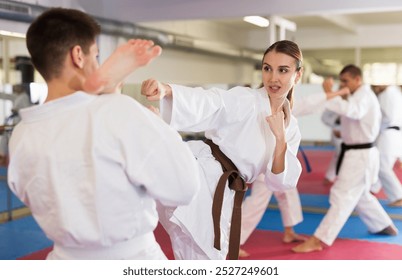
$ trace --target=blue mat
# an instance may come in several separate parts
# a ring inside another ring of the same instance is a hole
[[[2,224],[0,224],[0,260],[13,260],[52,246],[53,243],[48,239],[35,221],[31,216],[30,216]]]
[[[331,151],[335,150],[334,146],[332,145],[315,146],[313,145],[301,145],[302,149],[306,150],[310,150],[327,151]]]
[[[375,242],[382,242],[392,244],[402,245],[402,234],[395,236],[381,236],[373,235],[368,232],[367,228],[357,216],[350,216],[337,238],[343,238],[363,240]],[[265,213],[257,228],[263,230],[283,231],[283,228],[279,210],[273,209],[268,209]],[[312,235],[324,216],[323,214],[303,213],[304,221],[295,227],[295,231],[301,234]],[[402,221],[394,220],[394,222],[400,233],[402,233]]]
[[[0,212],[6,212],[7,210],[7,200],[8,192],[7,194],[8,188],[7,184],[5,181],[1,181],[0,179]],[[12,192],[11,195],[11,209],[17,209],[25,206]]]

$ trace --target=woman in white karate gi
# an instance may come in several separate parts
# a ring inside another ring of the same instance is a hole
[[[264,174],[266,187],[279,191],[295,188],[301,172],[301,166],[296,156],[301,137],[296,119],[290,114],[290,108],[294,86],[302,76],[302,54],[296,43],[285,40],[274,43],[265,51],[262,63],[262,76],[264,87],[260,89],[253,89],[246,87],[236,87],[229,90],[195,88],[164,84],[152,79],[142,82],[142,93],[150,100],[161,100],[161,114],[164,120],[179,131],[194,132],[205,132],[206,138],[211,139],[236,166],[246,183],[254,182],[260,174]],[[189,145],[198,161],[202,174],[201,190],[191,204],[185,207],[159,209],[160,220],[169,234],[176,259],[225,259],[228,251],[228,240],[234,193],[229,188],[225,188],[220,227],[221,241],[221,250],[214,248],[214,234],[211,210],[213,198],[218,181],[222,174],[222,167],[211,153],[210,146],[201,141],[190,141]]]
[[[284,191],[273,191],[266,187],[264,183],[264,176],[260,175],[252,184],[250,195],[246,197],[243,203],[242,216],[242,221],[240,245],[244,245],[261,220],[273,195],[277,201],[281,216],[282,222],[284,229],[284,234],[282,240],[284,243],[288,243],[300,241],[306,240],[294,231],[294,227],[303,221],[303,216],[300,198],[297,188]],[[299,117],[311,114],[325,106],[326,101],[338,96],[349,94],[349,90],[343,89],[336,91],[328,90],[325,86],[323,91],[308,95],[297,95],[294,100],[294,105],[292,109],[292,113],[295,117]],[[240,257],[246,257],[250,254],[243,249],[240,249],[239,254]],[[328,83],[327,79],[324,84]]]

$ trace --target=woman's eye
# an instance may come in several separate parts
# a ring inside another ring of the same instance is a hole
[[[265,71],[269,71],[271,69],[267,66],[264,66],[263,69]]]

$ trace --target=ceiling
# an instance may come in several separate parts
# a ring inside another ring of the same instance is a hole
[[[136,24],[148,24],[152,26],[163,27],[170,25],[178,29],[172,31],[177,33],[184,32],[188,36],[200,34],[199,29],[200,24],[207,23],[214,29],[224,30],[214,36],[205,33],[205,38],[214,42],[226,40],[229,35],[233,38],[223,43],[231,45],[248,41],[247,48],[253,49],[259,53],[267,47],[267,29],[257,27],[242,21],[242,16],[253,15],[258,15],[266,17],[277,16],[293,22],[297,25],[297,30],[292,38],[296,40],[303,50],[304,56],[316,68],[328,69],[332,64],[333,72],[346,63],[356,63],[357,59],[362,63],[369,62],[388,62],[396,61],[402,63],[402,36],[394,36],[402,31],[402,0],[356,0],[350,1],[310,0],[136,0],[26,0],[21,2],[44,6],[66,6],[75,8],[79,7],[90,14],[98,17]],[[174,21],[182,23],[174,25]]]
[[[291,21],[297,25],[296,40],[303,50],[305,60],[309,62],[314,70],[322,75],[338,73],[342,65],[350,63],[360,64],[378,62],[402,62],[402,36],[394,36],[402,31],[402,0],[356,0],[350,1],[296,0],[154,0],[76,0],[85,10],[96,16],[116,19],[135,23],[154,22],[163,22],[158,26],[165,26],[166,22],[179,21],[186,21],[186,29],[190,30],[191,23],[203,21],[216,24],[219,28],[225,28],[239,34],[239,41],[244,40],[245,36],[240,37],[240,32],[251,38],[249,46],[259,52],[267,47],[266,30],[242,21],[242,16],[253,15],[258,15],[266,17],[278,16]],[[219,40],[219,35],[217,39],[211,36],[211,40]]]
[[[365,0],[343,1],[301,0],[229,0],[120,0],[75,0],[75,2],[87,11],[97,16],[99,16],[133,22],[154,21],[189,20],[200,19],[222,19],[239,18],[248,15],[257,15],[266,16],[270,15],[293,16],[336,15],[360,14],[360,16],[354,16],[355,19],[370,24],[370,13],[390,12],[402,10],[402,1],[398,0]],[[395,20],[398,14],[393,14]],[[391,16],[386,19],[392,20]],[[376,17],[373,20],[382,18]]]

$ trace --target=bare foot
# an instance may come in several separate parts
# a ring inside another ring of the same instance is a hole
[[[388,205],[388,206],[393,207],[402,207],[402,199],[400,199],[398,200],[393,202]]]
[[[299,245],[292,248],[292,251],[296,253],[305,253],[317,251],[321,251],[323,248],[323,247],[320,240],[317,238],[313,236],[306,241]]]
[[[243,258],[251,256],[250,255],[248,252],[240,248],[239,251],[239,258]]]
[[[156,57],[160,55],[162,50],[160,46],[155,46],[153,42],[148,40],[132,39],[118,47],[106,61],[90,76],[86,80],[83,85],[84,91],[91,93],[98,94],[102,92],[114,92],[121,82],[130,74],[138,68],[146,65],[152,61]]]
[[[0,166],[7,166],[8,164],[8,156],[6,156],[0,155]]]
[[[292,233],[285,233],[283,239],[281,240],[285,243],[290,243],[295,242],[306,241],[307,239],[307,238],[298,234],[294,232]]]
[[[324,186],[327,187],[331,186],[333,183],[332,181],[326,178],[324,178],[323,183]]]
[[[398,234],[398,230],[393,224],[380,231],[374,234],[379,235],[385,235],[396,236]]]

